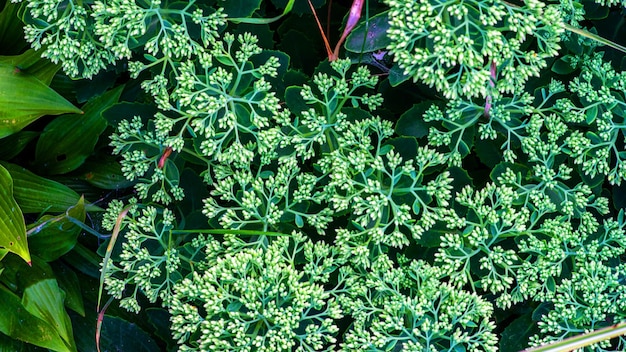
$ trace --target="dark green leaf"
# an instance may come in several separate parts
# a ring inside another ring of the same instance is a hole
[[[392,42],[386,32],[390,28],[388,14],[388,10],[368,19],[370,21],[363,21],[353,30],[347,38],[345,44],[346,50],[358,53],[372,52],[384,49]]]
[[[104,111],[102,115],[111,126],[116,126],[121,120],[130,118],[133,116],[138,116],[145,120],[153,118],[158,110],[153,104],[141,104],[137,103],[121,102],[113,105]]]
[[[428,124],[423,121],[423,114],[434,104],[431,102],[422,102],[415,105],[400,116],[400,117],[395,127],[395,132],[402,136],[412,136],[418,138],[422,138],[427,136],[429,127]]]
[[[79,170],[82,179],[86,181],[90,184],[101,189],[116,190],[131,187],[134,183],[133,181],[129,181],[123,174],[121,170],[121,166],[113,157],[102,157],[97,161],[87,161]]]
[[[158,351],[160,350],[152,337],[138,326],[118,317],[105,315],[100,338],[100,346],[102,351]]]
[[[70,218],[82,222],[85,220],[85,210],[83,197],[81,197],[79,202],[75,206],[71,207],[63,214],[55,216],[46,215],[42,217],[34,224],[29,227],[29,245],[32,253],[44,260],[49,262],[57,259],[68,252],[75,246],[78,236],[81,232],[81,228],[73,222]]]
[[[585,111],[586,119],[586,123],[588,124],[592,124],[595,120],[598,114],[598,109],[597,105],[594,105],[590,107]]]
[[[82,316],[85,316],[85,311],[80,283],[77,275],[72,269],[60,261],[55,262],[50,264],[52,267],[60,288],[65,292],[65,306],[71,309]]]
[[[500,344],[500,352],[516,352],[528,347],[528,341],[530,336],[536,333],[536,328],[535,323],[531,317],[531,314],[525,314],[515,320],[505,328],[501,335]]]
[[[84,103],[98,96],[105,94],[109,89],[115,85],[118,75],[113,71],[102,71],[89,80],[79,80],[75,82],[76,88],[76,98],[78,103]]]
[[[63,212],[78,203],[80,196],[75,192],[66,186],[60,183],[38,176],[22,167],[13,164],[2,162],[1,165],[5,167],[13,178],[14,196],[17,202],[24,213]],[[96,210],[100,208],[88,205],[87,210]]]
[[[544,302],[538,305],[536,309],[532,312],[532,321],[535,322],[541,321],[544,315],[546,315],[551,311],[553,307],[552,303],[548,302]]]
[[[68,348],[60,336],[56,333],[56,329],[50,324],[34,315],[30,313],[22,303],[19,297],[7,289],[2,285],[0,285],[0,302],[2,302],[2,314],[0,314],[0,332],[13,338],[56,351],[61,351],[66,352]]]
[[[482,140],[475,145],[476,154],[482,163],[486,165],[490,168],[492,168],[504,159],[502,156],[503,152],[500,147],[502,145],[502,141],[499,139],[495,140]]]
[[[0,14],[0,53],[7,55],[18,54],[29,44],[24,40],[23,28],[23,24],[18,15],[21,4],[10,1],[4,1],[4,7]]]
[[[293,112],[297,114],[303,111],[308,110],[311,106],[307,105],[301,94],[302,88],[300,87],[288,87],[285,92],[285,101],[289,109]]]
[[[175,350],[176,342],[172,338],[170,330],[170,326],[169,321],[171,317],[167,310],[160,308],[149,308],[145,310],[148,317],[148,321],[155,331],[155,335],[157,336],[166,342],[168,346],[168,350]]]
[[[14,183],[10,174],[4,167],[0,166],[0,246],[17,255],[24,259],[26,262],[30,263],[31,259],[28,247],[25,224],[23,214],[14,197]]]
[[[100,275],[100,264],[102,258],[79,242],[75,246],[69,253],[63,256],[63,260],[78,271],[90,277],[99,279]]]
[[[293,29],[288,30],[282,37],[282,40],[278,46],[279,49],[289,55],[293,68],[301,69],[305,74],[311,74],[311,68],[315,67],[319,62],[320,58],[324,58],[327,54],[322,54],[324,47],[322,43],[319,39],[319,34],[311,31],[310,29],[315,28],[315,23],[311,21],[309,29],[305,32]],[[300,2],[296,0],[296,4]]]
[[[387,140],[386,143],[388,145],[392,145],[395,152],[397,152],[403,159],[405,161],[415,158],[417,156],[418,144],[415,138],[411,137],[397,137]]]
[[[567,55],[556,60],[551,68],[552,72],[562,75],[566,75],[571,73],[575,71],[576,67],[572,67],[571,62],[571,56]]]
[[[259,9],[262,0],[218,0],[218,6],[223,7],[225,13],[231,18],[250,17],[255,11]]]
[[[102,112],[117,102],[122,91],[123,85],[87,102],[83,108],[84,114],[77,114],[65,115],[55,119],[46,126],[37,143],[35,155],[35,162],[44,173],[51,174],[57,174],[66,173],[79,167],[93,151],[99,137],[107,126],[107,122],[102,116]]]
[[[398,65],[395,65],[390,69],[388,79],[391,86],[395,87],[408,80],[411,78],[409,75],[404,74],[404,70],[399,67]]]
[[[13,158],[23,151],[27,144],[35,138],[41,133],[33,131],[21,131],[11,135],[4,138],[0,139],[0,160],[8,160]]]
[[[616,209],[626,209],[626,182],[623,182],[619,185],[613,186],[612,190],[613,200],[613,204]]]

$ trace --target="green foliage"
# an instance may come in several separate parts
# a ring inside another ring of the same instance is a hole
[[[409,1],[403,0],[365,1],[363,17],[347,40],[345,58],[327,62],[306,44],[320,42],[311,32],[315,21],[304,3],[247,1],[30,0],[7,5],[0,16],[0,28],[21,32],[34,49],[0,57],[0,98],[0,115],[7,117],[2,136],[0,214],[0,294],[7,303],[6,316],[0,319],[0,349],[30,349],[33,345],[57,351],[95,350],[94,334],[100,334],[103,349],[155,349],[189,351],[336,351],[472,351],[521,350],[625,321],[626,224],[618,187],[626,177],[626,76],[611,61],[617,54],[596,47],[626,33],[607,6],[626,5],[620,1]],[[626,339],[616,338],[583,348],[589,351],[625,350]],[[115,303],[97,318],[98,279]],[[346,14],[338,4],[329,27],[341,34]],[[287,52],[301,58],[303,73],[291,67]],[[22,24],[8,18],[17,12]]]
[[[525,82],[531,77],[538,76],[541,69],[546,67],[546,59],[557,55],[559,47],[559,34],[563,31],[558,7],[535,0],[524,1],[521,7],[497,0],[452,2],[434,0],[424,1],[388,0],[391,27],[388,33],[391,43],[388,48],[405,74],[428,85],[433,86],[447,98],[454,99],[458,97],[486,97],[493,90],[500,92],[517,92],[523,89]],[[494,67],[500,75],[496,81]]]

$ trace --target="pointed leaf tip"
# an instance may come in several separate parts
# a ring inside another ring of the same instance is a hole
[[[25,261],[30,264],[31,260],[30,253],[28,249],[26,229],[24,218],[21,210],[13,195],[13,180],[10,174],[4,167],[0,166],[0,246],[13,253],[19,256]]]

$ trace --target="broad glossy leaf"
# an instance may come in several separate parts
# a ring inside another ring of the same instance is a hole
[[[355,28],[346,39],[345,46],[346,50],[358,53],[372,52],[384,49],[392,42],[386,32],[390,28],[388,14],[388,10],[371,18],[367,21],[362,21],[360,25]]]
[[[41,81],[34,76],[21,72],[13,66],[4,64],[0,64],[0,138],[4,137],[19,131],[32,122],[44,115],[54,115],[66,113],[80,113],[81,111]]]
[[[102,258],[92,251],[78,242],[75,246],[74,249],[64,256],[63,260],[78,271],[93,278],[100,278],[100,265]]]
[[[121,166],[114,158],[104,157],[97,161],[87,161],[80,169],[82,179],[92,185],[101,189],[116,190],[131,187],[135,182],[128,180],[123,174],[121,170]]]
[[[159,337],[168,344],[168,350],[175,350],[176,343],[173,339],[171,335],[169,321],[171,316],[166,309],[159,308],[149,308],[145,310],[145,312],[148,318],[148,321],[153,328],[155,332],[154,334]]]
[[[50,278],[38,282],[27,287],[24,291],[22,302],[24,306],[30,313],[51,325],[67,346],[66,350],[76,351],[74,344],[72,328],[70,319],[64,307],[64,293],[58,286],[56,279]]]
[[[26,262],[30,263],[31,259],[28,247],[24,217],[20,208],[14,197],[14,184],[10,174],[4,167],[0,166],[0,246],[17,255],[24,259]]]
[[[552,72],[562,75],[570,74],[576,70],[576,67],[572,67],[571,63],[572,57],[571,55],[567,55],[565,56],[560,58],[555,61],[551,68]]]
[[[622,182],[620,185],[616,185],[612,187],[612,194],[613,206],[617,209],[625,209],[626,207],[626,183]]]
[[[55,351],[68,351],[67,347],[59,335],[55,333],[54,327],[45,321],[30,313],[22,303],[19,297],[7,289],[2,285],[0,285],[0,302],[2,302],[2,314],[0,314],[0,332],[13,338]]]
[[[516,319],[507,326],[502,333],[500,341],[499,347],[502,352],[516,352],[528,347],[528,343],[529,337],[537,331],[536,324],[533,320],[531,314],[525,314]]]
[[[70,309],[83,316],[85,316],[85,312],[81,287],[77,274],[68,266],[61,261],[56,261],[50,264],[53,270],[60,288],[65,292],[65,306]]]
[[[35,160],[42,172],[49,174],[61,174],[74,170],[84,163],[85,159],[92,154],[99,137],[104,131],[108,123],[102,116],[102,112],[117,102],[124,86],[121,86],[91,100],[83,106],[84,114],[69,114],[57,118],[47,125],[40,137],[36,147]]]
[[[11,135],[4,138],[0,139],[0,160],[8,160],[13,158],[23,151],[28,144],[41,133],[34,131],[21,131]]]
[[[8,171],[13,179],[14,196],[23,213],[59,212],[64,212],[70,207],[78,203],[80,197],[76,192],[64,185],[55,181],[41,177],[17,165],[4,162],[0,162]],[[87,210],[99,210],[99,207],[87,206]]]
[[[281,36],[282,42],[278,45],[278,49],[286,53],[291,59],[292,69],[300,69],[306,74],[310,74],[311,68],[319,64],[319,57],[324,50],[324,46],[320,39],[319,33],[316,33],[310,29],[315,28],[315,23],[311,22],[308,30],[304,30],[289,29]],[[291,28],[284,24],[290,20],[286,20],[280,28]],[[307,22],[299,19],[300,22]],[[295,2],[300,4],[300,1]]]
[[[75,206],[71,207],[63,214],[55,216],[47,215],[42,216],[36,223],[31,225],[29,229],[29,238],[28,240],[31,253],[44,260],[49,262],[57,259],[68,252],[75,246],[78,236],[81,232],[81,227],[75,224],[71,219],[77,220],[81,222],[85,221],[85,212],[84,199],[81,197],[79,201]]]
[[[294,113],[299,114],[303,111],[306,111],[313,106],[308,105],[302,97],[301,93],[302,89],[301,87],[292,86],[287,88],[285,92],[285,101],[289,109]]]
[[[475,151],[480,161],[486,165],[490,168],[492,168],[503,160],[502,153],[504,152],[500,149],[503,143],[503,138],[499,138],[495,140],[482,140],[475,145]]]
[[[21,4],[16,3],[9,1],[3,1],[4,7],[0,13],[0,47],[3,53],[8,54],[16,54],[22,51],[28,44],[24,39],[23,28],[23,24],[18,15]]]
[[[421,102],[423,103],[416,104],[400,116],[400,118],[396,124],[395,129],[396,133],[402,136],[412,136],[418,138],[422,138],[427,136],[429,127],[427,123],[423,119],[424,113],[434,104],[431,102]]]
[[[396,64],[390,69],[388,79],[391,86],[395,87],[408,80],[411,78],[409,75],[404,74],[404,70],[402,69]]]
[[[60,64],[55,64],[48,60],[41,57],[41,52],[38,52],[32,49],[30,49],[20,55],[10,56],[0,56],[0,65],[5,64],[16,68],[21,72],[31,75],[38,79],[46,85],[49,85],[61,66]]]
[[[226,14],[230,17],[236,18],[245,17],[250,17],[255,11],[259,9],[262,0],[218,0],[218,6],[223,7]]]
[[[100,351],[162,351],[156,343],[153,337],[136,324],[115,316],[105,315],[100,336]],[[95,338],[95,317],[88,314],[86,318],[82,319],[75,316],[73,318],[76,328],[76,341],[80,351],[96,351]]]
[[[30,344],[12,338],[4,334],[0,333],[0,351],[15,352],[46,352],[50,350]]]

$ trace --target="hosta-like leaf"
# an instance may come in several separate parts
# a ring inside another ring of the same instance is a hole
[[[59,335],[55,333],[54,327],[45,321],[30,313],[23,305],[19,297],[7,289],[2,285],[0,285],[0,302],[2,302],[2,314],[0,314],[0,332],[12,338],[46,348],[55,351],[68,351],[67,347]]]
[[[5,167],[10,174],[13,180],[14,194],[15,199],[24,213],[59,212],[65,212],[68,208],[73,206],[78,203],[80,196],[74,191],[68,187],[55,181],[38,176],[24,168],[13,164],[2,162],[1,165]],[[96,210],[100,210],[100,208],[93,206],[86,206],[87,211]]]
[[[35,163],[39,165],[41,171],[50,174],[57,174],[66,173],[74,170],[84,163],[85,159],[92,154],[99,137],[107,126],[107,122],[102,116],[103,111],[117,102],[124,86],[121,86],[91,100],[83,106],[84,114],[70,114],[58,117],[46,126],[37,143],[35,157]]]
[[[56,279],[45,279],[29,286],[24,290],[24,294],[22,300],[24,306],[30,313],[51,325],[68,347],[64,350],[75,351],[71,322],[64,307],[64,293],[59,287]]]
[[[0,65],[5,64],[9,66],[17,68],[21,72],[28,74],[38,79],[46,85],[50,85],[53,78],[60,68],[61,64],[55,64],[48,60],[41,57],[41,52],[30,49],[20,55],[8,56],[0,56]]]
[[[55,216],[47,215],[40,218],[29,230],[29,241],[30,249],[33,254],[46,261],[53,261],[70,251],[74,246],[82,229],[72,221],[85,221],[85,214],[84,199],[81,197],[79,201],[75,206],[71,207],[63,214]]]
[[[31,260],[27,242],[24,218],[21,210],[13,196],[13,181],[10,174],[4,167],[0,166],[0,246],[5,248],[9,251],[15,253],[29,263]]]
[[[0,138],[4,137],[19,131],[32,122],[45,115],[54,115],[66,113],[80,113],[81,111],[49,87],[34,76],[22,72],[14,66],[4,64],[0,64]]]

